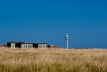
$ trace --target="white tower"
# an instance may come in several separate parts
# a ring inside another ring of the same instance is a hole
[[[69,40],[72,38],[69,36],[73,34],[70,33],[65,33],[65,39],[66,45],[65,45],[68,50],[69,47]]]

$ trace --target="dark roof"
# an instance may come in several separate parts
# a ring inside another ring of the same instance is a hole
[[[16,43],[27,44],[49,44],[47,43],[37,43],[25,42],[18,42],[12,41],[7,43]]]
[[[47,43],[36,43],[39,44],[49,44]]]
[[[22,42],[11,41],[9,42],[7,43],[24,43],[26,42]]]

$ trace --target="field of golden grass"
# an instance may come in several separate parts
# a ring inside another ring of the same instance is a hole
[[[107,50],[105,49],[65,49],[61,48],[51,49],[42,49],[44,48],[38,49],[32,49],[34,48],[30,49],[16,49],[4,48],[0,48],[0,72],[107,72]]]

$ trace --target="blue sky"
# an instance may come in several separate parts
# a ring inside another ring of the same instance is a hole
[[[48,40],[53,40],[55,41],[50,43],[52,44],[56,44],[60,46],[60,47],[64,47],[64,33],[67,32],[71,32],[72,34],[72,38],[73,38],[70,43],[70,47],[79,48],[107,48],[107,1],[105,0],[1,0],[0,3],[0,42],[1,44],[11,40],[22,41],[29,41],[33,40],[33,41],[37,40],[41,41]]]

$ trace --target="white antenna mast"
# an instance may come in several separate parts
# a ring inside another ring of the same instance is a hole
[[[65,35],[66,47],[68,50],[69,46],[69,40],[71,39],[70,36],[71,35],[73,34],[70,33],[65,33]]]

